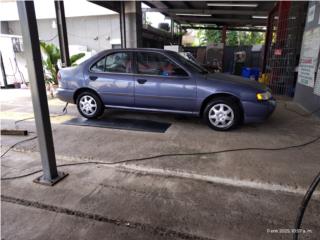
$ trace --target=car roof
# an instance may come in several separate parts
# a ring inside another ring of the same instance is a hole
[[[158,52],[167,53],[171,53],[175,51],[168,50],[157,48],[120,48],[116,49],[109,49],[102,52],[110,52],[127,51],[137,51],[137,52],[141,51]]]

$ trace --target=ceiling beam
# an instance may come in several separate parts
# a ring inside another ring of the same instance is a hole
[[[178,17],[174,17],[175,20],[179,20],[182,24],[183,23],[187,21],[190,23],[213,24],[211,23],[233,23],[238,25],[242,25],[246,24],[255,25],[265,26],[267,23],[266,19],[247,19],[227,18],[222,18],[202,17],[189,17],[191,16],[185,17],[180,16]]]
[[[190,2],[186,1],[183,2],[186,7],[191,10],[191,9],[195,9],[194,8]]]
[[[231,27],[227,28],[227,31],[241,31],[258,32],[266,32],[266,30],[254,28],[229,28]],[[182,29],[199,29],[216,30],[221,30],[224,28],[220,27],[212,27],[206,26],[202,27],[192,26],[182,26]]]
[[[120,2],[112,1],[89,1],[91,2],[98,5],[113,11],[120,13]]]
[[[186,14],[190,13],[197,14],[205,14],[224,15],[249,15],[262,16],[266,16],[268,15],[268,11],[263,11],[243,10],[221,10],[201,9],[178,9],[158,8],[144,8],[143,11],[148,12],[161,12],[170,14],[183,13],[181,14],[186,13]]]
[[[162,1],[160,2],[168,8],[173,8],[173,5],[168,1]]]

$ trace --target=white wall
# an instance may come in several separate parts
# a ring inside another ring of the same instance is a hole
[[[99,16],[76,17],[70,18],[66,18],[68,37],[69,45],[82,45],[87,47],[89,51],[93,50],[98,52],[99,51],[112,48],[111,43],[120,43],[120,30],[119,17],[117,13],[113,15]],[[47,42],[53,43],[59,47],[59,43],[57,33],[57,29],[52,27],[53,21],[56,22],[56,19],[41,19],[37,21],[38,23],[39,38],[44,41],[51,40]],[[10,34],[21,35],[20,25],[19,21],[10,21],[8,25],[9,27]]]
[[[91,16],[104,15],[115,14],[115,12],[106,8],[100,6],[86,0],[64,0],[64,5],[65,13],[66,17],[72,17]],[[51,19],[56,17],[55,11],[54,0],[33,0],[37,19]],[[6,1],[0,0],[0,21],[15,21],[19,20],[17,5],[16,0],[4,0]]]

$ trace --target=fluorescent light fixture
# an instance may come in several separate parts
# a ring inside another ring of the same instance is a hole
[[[255,4],[247,3],[207,3],[207,6],[222,7],[254,7],[254,8],[258,6],[258,4],[254,3]]]
[[[213,15],[209,14],[199,14],[185,13],[176,13],[177,16],[192,16],[205,17],[209,17]]]
[[[255,26],[253,27],[260,29],[258,28],[265,30],[266,30],[266,26]]]
[[[269,17],[267,16],[252,16],[253,19],[266,19]]]

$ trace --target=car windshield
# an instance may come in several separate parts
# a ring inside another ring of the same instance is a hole
[[[169,55],[177,59],[183,63],[183,64],[187,65],[187,67],[192,69],[194,71],[201,74],[207,74],[208,72],[205,68],[194,62],[186,58],[175,52],[168,52]]]

